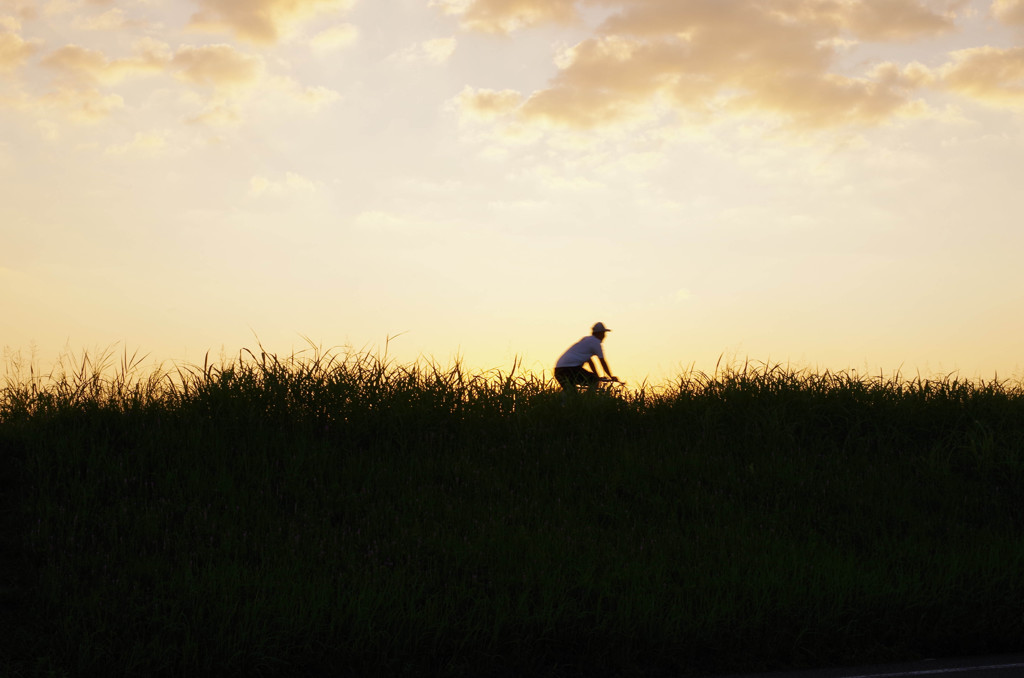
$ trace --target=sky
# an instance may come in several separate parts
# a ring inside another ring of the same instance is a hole
[[[314,346],[376,352],[400,362],[426,360],[478,369],[550,371],[558,356],[600,320],[613,330],[603,344],[610,367],[622,379],[660,383],[687,371],[746,361],[810,369],[991,379],[1024,375],[1024,207],[1024,0],[0,0],[0,347],[46,367],[63,353],[136,352],[150,360],[195,363],[259,347],[284,355]]]

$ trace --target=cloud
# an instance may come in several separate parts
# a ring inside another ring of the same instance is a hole
[[[349,10],[354,0],[198,0],[201,9],[192,16],[190,26],[194,29],[232,33],[239,39],[258,44],[272,44],[278,42],[291,33],[297,24],[322,12]]]
[[[432,0],[430,5],[439,7],[446,13],[461,16],[460,24],[465,28],[485,32],[505,34],[523,28],[531,27],[547,23],[572,23],[578,20],[579,16],[575,6],[577,0]]]
[[[516,117],[524,98],[521,92],[510,90],[477,89],[467,86],[446,104],[447,110],[457,113],[465,134],[464,139],[487,144],[482,153],[484,158],[499,159],[506,157],[509,147],[536,143],[542,136],[544,132],[535,125],[526,123]]]
[[[77,11],[84,4],[83,0],[48,0],[45,4],[41,3],[36,3],[42,5],[43,14],[47,17],[53,17],[71,13]]]
[[[943,9],[933,9],[930,5],[942,3],[925,3],[918,0],[864,0],[860,2],[846,3],[839,15],[840,26],[862,39],[872,41],[900,41],[952,32],[955,27],[955,9],[968,3],[948,2]]]
[[[227,126],[240,124],[244,120],[243,105],[257,105],[265,102],[251,96],[254,88],[265,85],[301,104],[308,110],[316,110],[338,96],[325,88],[303,88],[288,77],[267,76],[265,60],[259,56],[246,54],[227,44],[181,47],[169,61],[169,70],[178,80],[208,90],[205,94],[194,94],[194,103],[203,110],[186,118],[189,123],[210,126]],[[278,97],[267,97],[266,102],[276,102]]]
[[[221,44],[198,46],[183,46],[173,53],[166,44],[148,38],[136,43],[136,56],[112,60],[102,52],[76,45],[67,45],[43,57],[41,64],[61,74],[61,85],[69,88],[99,85],[114,85],[131,76],[170,73],[182,81],[223,91],[232,91],[253,85],[264,76],[265,66],[262,57],[242,53],[231,45]]]
[[[293,99],[306,107],[312,112],[316,112],[320,110],[324,107],[339,100],[341,97],[340,93],[323,86],[314,86],[300,87],[296,85],[296,90],[293,94]]]
[[[132,75],[172,73],[182,81],[223,90],[233,90],[255,84],[265,74],[265,64],[262,57],[241,52],[231,45],[221,44],[198,46],[183,46],[173,52],[166,44],[150,39],[144,39],[136,43],[136,56],[112,60],[102,52],[76,45],[68,45],[54,51],[41,60],[43,65],[62,74],[66,84],[96,84],[113,85]]]
[[[102,52],[75,45],[67,45],[52,52],[42,59],[42,65],[64,74],[70,80],[108,85],[117,83],[129,76],[159,73],[165,70],[168,58],[166,46],[154,41],[141,41],[139,55],[123,59],[110,59]]]
[[[798,128],[879,124],[899,115],[920,115],[925,108],[916,93],[928,80],[924,67],[885,64],[866,68],[862,73],[839,72],[838,58],[863,41],[881,42],[906,41],[954,31],[957,12],[968,5],[962,0],[786,0],[768,3],[757,0],[586,0],[555,2],[536,0],[435,0],[434,5],[461,17],[464,26],[484,31],[508,31],[545,22],[565,22],[577,14],[578,8],[593,6],[613,10],[593,35],[562,51],[554,61],[559,70],[546,86],[524,96],[515,110],[508,110],[515,98],[510,92],[498,98],[489,89],[464,92],[457,100],[462,111],[481,117],[507,115],[524,123],[583,130],[648,121],[676,114],[708,121],[723,113],[770,116]]]
[[[255,84],[265,72],[264,60],[260,57],[243,53],[228,44],[197,46],[184,46],[176,52],[170,62],[170,66],[177,76],[186,82],[212,87],[218,89],[235,89]]]
[[[665,33],[673,30],[675,22],[689,17],[699,22],[726,16],[735,24],[746,22],[750,12],[773,14],[788,22],[813,23],[836,30],[846,30],[864,39],[887,40],[942,33],[953,29],[956,12],[969,6],[969,0],[787,0],[767,4],[758,0],[600,0],[431,0],[430,4],[446,13],[460,16],[462,27],[478,31],[504,33],[548,23],[571,23],[580,20],[579,7],[591,6],[616,10],[608,24],[616,30],[630,29],[645,32]],[[996,0],[997,4],[1019,3],[1021,0]]]
[[[507,115],[515,111],[523,100],[521,92],[509,89],[499,91],[488,89],[477,89],[467,86],[454,100],[455,107],[462,115],[471,118],[483,120],[488,120]]]
[[[253,197],[270,196],[278,196],[297,193],[302,194],[308,194],[318,191],[317,183],[297,173],[287,172],[283,178],[278,180],[269,179],[261,175],[254,176],[250,180],[249,194]]]
[[[207,91],[203,94],[183,95],[180,102],[202,108],[202,112],[184,116],[187,122],[217,125],[238,123],[242,118],[238,105],[238,95],[267,80],[262,57],[245,54],[229,45],[184,46],[175,51],[165,44],[147,37],[135,42],[133,56],[115,59],[99,51],[77,45],[66,45],[45,56],[39,63],[57,74],[52,90],[38,97],[23,93],[0,102],[0,106],[38,114],[56,111],[74,122],[95,123],[125,108],[125,100],[120,94],[102,90],[115,86],[130,77],[145,76],[172,77],[185,84]],[[284,84],[279,88],[308,110],[316,110],[338,96],[324,88],[310,87],[304,88],[286,78],[278,78]],[[110,154],[138,151],[154,152],[155,137],[138,137],[132,143],[108,148]]]
[[[173,50],[169,45],[146,37],[134,43],[134,55],[113,59],[103,52],[78,45],[66,45],[46,55],[39,63],[56,74],[52,92],[43,96],[33,96],[23,92],[0,99],[0,107],[31,112],[43,110],[63,110],[76,120],[95,121],[125,107],[124,99],[117,94],[101,91],[105,88],[112,88],[128,78],[146,75],[173,79],[188,87],[177,96],[178,103],[192,109],[183,116],[186,122],[210,125],[232,125],[243,121],[243,108],[283,106],[314,114],[340,98],[338,92],[323,86],[305,85],[285,76],[271,74],[263,57],[243,52],[231,45],[219,44],[196,46],[186,45]],[[267,96],[256,98],[251,94],[258,85]]]
[[[309,44],[313,50],[322,53],[332,52],[347,48],[354,44],[359,39],[359,32],[357,27],[351,24],[341,24],[319,32],[310,39]]]
[[[60,135],[59,127],[52,121],[48,120],[37,120],[34,125],[35,129],[39,133],[40,137],[48,141],[55,141],[59,139]]]
[[[458,43],[455,38],[438,38],[425,41],[421,45],[422,50],[427,60],[436,63],[441,63],[447,60],[454,52]]]
[[[927,71],[912,67],[902,70],[895,64],[884,64],[863,77],[852,78],[829,73],[821,74],[802,74],[781,78],[774,86],[758,87],[751,86],[746,93],[729,100],[724,108],[734,111],[777,114],[789,120],[792,125],[802,128],[817,128],[881,124],[897,115],[922,116],[928,111],[923,102],[913,97],[913,92],[928,79]]]
[[[1019,26],[1024,25],[1024,0],[994,0],[992,7],[992,13],[997,19],[1006,24]]]
[[[72,22],[72,27],[77,30],[86,31],[114,31],[126,28],[134,28],[141,27],[143,23],[126,18],[121,8],[116,7],[94,16],[77,15]]]
[[[72,121],[86,123],[96,123],[108,117],[115,112],[124,108],[124,100],[120,95],[100,92],[97,88],[61,87],[43,96],[37,101],[33,101],[25,107],[37,108],[42,107],[45,111],[54,109],[63,111]]]
[[[108,112],[124,106],[120,98],[107,100],[104,107],[99,104],[100,93],[95,88],[89,89],[64,87],[55,89],[41,96],[33,96],[17,86],[5,90],[0,89],[0,110],[9,110],[37,117],[33,129],[45,139],[54,140],[58,138],[59,129],[55,123],[42,117],[57,111],[64,113],[73,120],[91,122],[98,119],[92,111],[106,107]]]
[[[260,81],[260,95],[254,103],[264,107],[292,109],[297,105],[300,110],[311,113],[315,113],[341,99],[341,95],[336,91],[323,86],[305,86],[291,78],[280,76],[267,76]],[[266,96],[271,93],[283,96]]]
[[[188,123],[212,127],[231,126],[239,124],[243,119],[237,107],[232,103],[219,99],[217,99],[207,105],[202,112],[192,116],[187,119]]]
[[[948,90],[991,105],[1006,105],[1017,107],[1024,105],[1024,47],[1002,49],[991,47],[979,47],[952,52],[952,61],[940,70],[941,86]]]
[[[22,65],[38,50],[40,43],[34,40],[26,40],[19,34],[20,26],[19,22],[11,17],[0,16],[0,73],[10,73]]]
[[[390,60],[405,64],[426,63],[440,64],[446,61],[455,51],[458,41],[454,38],[439,38],[421,42],[391,55]]]
[[[109,155],[122,155],[131,154],[158,155],[168,147],[167,132],[160,132],[137,132],[131,141],[121,144],[108,146],[104,151]]]
[[[12,17],[23,20],[28,20],[36,18],[37,14],[36,4],[34,0],[5,0],[2,4],[4,11],[8,13]]]

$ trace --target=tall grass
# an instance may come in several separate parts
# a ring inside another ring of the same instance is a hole
[[[564,399],[544,377],[514,369],[481,373],[431,362],[403,365],[367,353],[312,350],[286,357],[245,350],[234,359],[144,372],[139,356],[70,359],[44,377],[10,367],[0,398],[5,527],[9,545],[0,565],[16,587],[7,592],[3,669],[22,676],[686,675],[1024,649],[1024,508],[1019,489],[1024,478],[1024,392],[1019,384],[813,372],[749,363],[610,395]]]

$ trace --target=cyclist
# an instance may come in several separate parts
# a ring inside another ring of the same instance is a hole
[[[578,386],[586,386],[591,392],[600,380],[592,357],[597,356],[609,381],[620,381],[612,373],[605,359],[601,345],[607,333],[611,331],[602,322],[598,322],[593,326],[591,335],[583,338],[567,349],[557,361],[554,372],[554,377],[565,391],[571,391],[575,392]],[[589,371],[584,366],[589,365]]]

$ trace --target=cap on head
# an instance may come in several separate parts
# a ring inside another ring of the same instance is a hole
[[[601,322],[597,322],[592,329],[593,332],[607,332],[611,331],[610,329],[605,327],[605,325]]]

